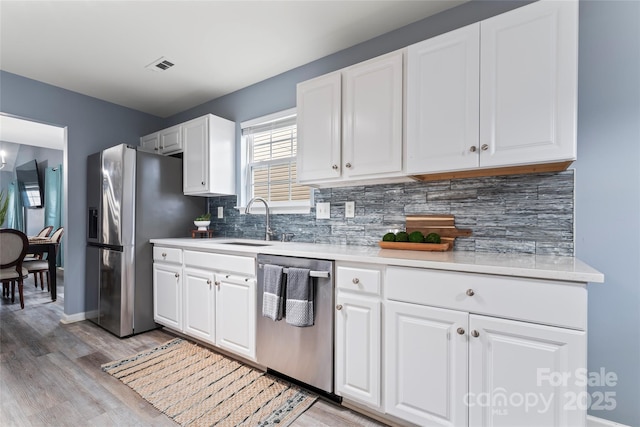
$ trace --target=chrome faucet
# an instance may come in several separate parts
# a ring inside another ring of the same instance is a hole
[[[258,201],[262,202],[265,206],[265,222],[266,220],[265,227],[265,240],[267,241],[271,240],[271,236],[274,234],[270,227],[270,209],[268,203],[264,198],[260,197],[253,197],[248,203],[245,209],[245,214],[250,214],[250,209],[254,201]]]

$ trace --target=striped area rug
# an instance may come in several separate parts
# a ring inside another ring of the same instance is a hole
[[[155,407],[181,425],[186,426],[287,426],[315,402],[317,396],[287,382],[182,339],[175,339],[160,346],[124,359],[102,365],[103,370],[122,381]]]

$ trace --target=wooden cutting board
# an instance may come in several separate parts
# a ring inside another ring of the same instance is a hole
[[[455,219],[454,215],[408,215],[406,218],[406,230],[408,234],[414,231],[419,231],[426,235],[434,232],[438,234],[442,237],[467,237],[472,234],[472,230],[468,229],[459,229],[455,227]]]

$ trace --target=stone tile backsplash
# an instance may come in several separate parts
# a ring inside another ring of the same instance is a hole
[[[568,170],[563,172],[435,181],[319,189],[314,190],[315,202],[331,202],[331,219],[315,219],[315,208],[305,215],[271,215],[271,225],[277,237],[286,232],[295,234],[292,241],[376,246],[383,234],[391,230],[404,230],[405,216],[412,214],[454,214],[457,228],[472,229],[472,236],[456,239],[454,250],[485,252],[498,252],[574,256],[574,170]],[[224,219],[211,218],[216,237],[264,239],[264,215],[242,215],[238,210],[236,196],[209,198],[210,211],[215,214],[219,205],[224,207]],[[355,201],[355,218],[344,218],[344,205],[346,201]]]

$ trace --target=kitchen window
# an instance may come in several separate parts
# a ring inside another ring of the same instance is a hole
[[[267,200],[273,213],[309,213],[311,204],[311,191],[309,187],[296,184],[297,131],[295,108],[249,121],[241,123],[243,144],[243,171],[244,183],[243,206],[253,197],[261,197]],[[252,212],[259,212],[264,211],[264,205],[257,203],[252,206]]]

